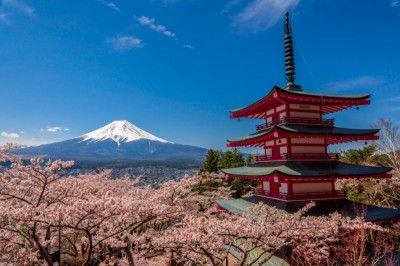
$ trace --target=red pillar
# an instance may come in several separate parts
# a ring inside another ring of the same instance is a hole
[[[292,191],[292,183],[290,179],[288,181],[288,199],[292,199],[293,198]]]

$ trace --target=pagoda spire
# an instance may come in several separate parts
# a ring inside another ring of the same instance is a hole
[[[294,84],[295,76],[294,78],[295,72],[295,68],[293,48],[292,31],[291,25],[289,19],[289,12],[286,12],[285,17],[286,15],[286,20],[284,26],[285,38],[284,36],[285,50],[285,64],[286,68],[285,69],[285,75],[288,76],[287,81],[288,81],[287,85],[284,89],[293,90],[301,90],[301,86],[296,85]]]

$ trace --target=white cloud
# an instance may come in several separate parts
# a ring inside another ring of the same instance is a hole
[[[22,14],[27,15],[33,17],[35,16],[35,10],[31,7],[22,2],[21,2],[17,0],[0,0],[0,22],[2,22],[6,24],[11,24],[11,22],[10,17],[11,17],[15,14]]]
[[[184,45],[181,46],[188,49],[194,49],[194,47],[192,45],[188,44]]]
[[[21,2],[17,0],[3,0],[2,3],[4,8],[11,9],[15,12],[21,13],[24,14],[31,16],[34,16],[35,14],[35,10],[31,7],[22,2]]]
[[[146,25],[150,27],[153,30],[157,32],[162,33],[166,36],[173,38],[174,40],[178,40],[178,38],[176,36],[176,34],[166,29],[166,26],[159,24],[155,24],[155,19],[144,16],[138,17],[134,16],[135,19],[142,25]]]
[[[228,2],[225,7],[221,12],[221,14],[229,13],[232,8],[237,5],[244,0],[232,0]]]
[[[164,32],[163,30],[163,34],[169,37],[171,37],[175,39],[176,39],[175,33],[173,33],[169,31],[165,30]]]
[[[118,12],[120,11],[119,7],[114,3],[112,2],[108,2],[104,0],[96,0],[101,3],[102,3],[107,6],[113,9]]]
[[[25,132],[24,131],[20,131],[21,134],[25,134]]]
[[[135,20],[136,18],[140,24],[145,25],[152,24],[156,21],[155,20],[154,18],[151,19],[145,16],[143,16],[139,18],[135,16],[134,15]]]
[[[46,131],[42,128],[39,130],[42,132]]]
[[[106,41],[112,45],[114,50],[119,51],[127,51],[132,49],[133,48],[140,48],[144,47],[144,44],[142,40],[138,38],[131,36],[121,36],[123,37],[119,37],[108,40]]]
[[[65,131],[69,131],[71,129],[67,128],[64,128]]]
[[[19,138],[20,136],[16,133],[8,133],[3,131],[1,134],[1,136],[8,138]]]
[[[284,14],[287,10],[295,8],[299,4],[300,0],[253,0],[243,10],[233,17],[233,21],[232,25],[241,31],[249,31],[254,33],[264,31],[275,25],[279,20],[283,19]]]
[[[10,24],[10,20],[8,18],[6,13],[1,13],[0,16],[0,21],[7,24]]]
[[[50,132],[55,132],[60,131],[63,129],[60,127],[57,126],[53,127],[47,127],[47,131]]]
[[[369,88],[378,86],[384,84],[385,82],[384,78],[380,76],[363,76],[352,79],[350,79],[337,82],[330,82],[322,85],[323,88],[326,89],[334,91],[347,90],[352,89]]]

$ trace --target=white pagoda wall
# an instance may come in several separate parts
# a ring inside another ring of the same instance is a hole
[[[293,183],[292,186],[292,192],[294,193],[298,193],[317,192],[323,192],[332,191],[332,186],[331,182],[321,182],[319,183]]]
[[[291,149],[292,149],[292,153],[325,153],[325,146],[292,146]]]
[[[321,116],[319,112],[308,112],[294,111],[290,111],[290,117],[297,118],[320,118]]]

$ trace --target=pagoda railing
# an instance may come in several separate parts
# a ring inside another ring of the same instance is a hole
[[[334,119],[328,119],[312,118],[292,117],[284,117],[282,118],[273,120],[256,126],[257,131],[262,131],[267,129],[272,126],[281,124],[290,123],[309,124],[324,125],[333,126],[334,124]]]
[[[299,200],[314,199],[335,198],[345,198],[347,194],[343,191],[339,191],[335,190],[336,191],[316,192],[294,193],[288,194],[290,193],[277,192],[279,193],[273,193],[270,191],[257,188],[252,188],[253,193],[257,196],[263,196],[280,199],[285,200]]]
[[[339,158],[339,153],[284,153],[286,154],[265,155],[256,155],[255,158],[256,162],[274,161],[277,160],[338,160]]]

